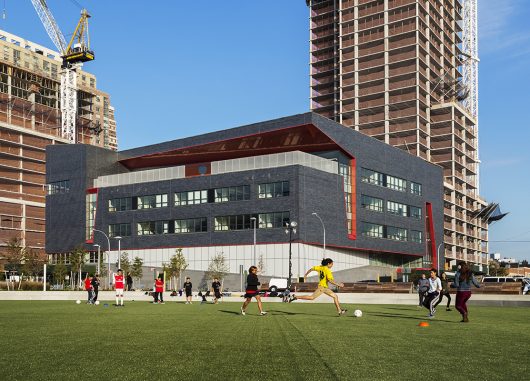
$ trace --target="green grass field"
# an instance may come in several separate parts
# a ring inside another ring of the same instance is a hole
[[[234,303],[188,305],[172,302],[162,305],[154,305],[143,302],[129,302],[124,308],[78,305],[73,302],[2,302],[0,306],[0,328],[2,337],[1,372],[3,380],[119,379],[124,380],[427,380],[518,380],[529,379],[530,326],[529,309],[470,307],[470,324],[459,323],[459,313],[441,310],[428,327],[418,327],[418,323],[425,320],[426,310],[414,306],[382,305],[345,306],[349,309],[348,316],[337,317],[332,304],[265,304],[268,316],[257,316],[257,307],[253,301],[246,316],[238,315],[240,304]],[[353,318],[350,312],[360,307],[365,315],[361,318]]]

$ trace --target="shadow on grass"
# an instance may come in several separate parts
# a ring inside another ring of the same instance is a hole
[[[432,320],[426,317],[419,317],[401,314],[393,313],[370,313],[371,316],[375,316],[387,318],[391,318],[408,319],[424,321],[424,320]],[[457,321],[451,320],[447,320],[435,318],[431,321],[447,322],[448,323],[457,323]]]

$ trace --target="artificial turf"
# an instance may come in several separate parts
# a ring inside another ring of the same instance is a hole
[[[332,304],[300,303],[287,304],[277,303],[264,304],[270,315],[258,317],[255,302],[250,306],[246,317],[239,314],[240,303],[202,304],[195,302],[191,305],[169,302],[164,305],[154,305],[143,302],[128,302],[124,308],[86,305],[67,301],[1,301],[0,306],[0,324],[2,343],[0,362],[2,379],[9,380],[118,379],[123,380],[432,380],[520,380],[529,378],[530,321],[528,308],[506,308],[470,307],[470,323],[459,323],[459,313],[440,310],[428,327],[419,327],[418,322],[426,320],[426,309],[401,305],[345,305],[349,310],[347,316],[337,317]],[[352,311],[357,308],[364,310],[362,318],[353,318]]]

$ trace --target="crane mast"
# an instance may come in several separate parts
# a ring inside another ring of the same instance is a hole
[[[31,0],[34,7],[49,36],[56,47],[60,51],[63,61],[61,73],[60,99],[62,119],[61,130],[62,137],[68,140],[69,143],[75,144],[77,139],[76,123],[77,115],[77,70],[81,68],[83,62],[89,61],[94,59],[94,52],[90,50],[88,32],[88,19],[90,16],[84,8],[81,13],[81,17],[77,25],[74,33],[69,43],[67,44],[63,34],[57,24],[45,0]]]

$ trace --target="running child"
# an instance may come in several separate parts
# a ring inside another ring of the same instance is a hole
[[[246,310],[247,306],[251,303],[252,297],[254,297],[258,304],[258,308],[262,316],[267,314],[267,312],[263,311],[261,299],[260,295],[258,293],[258,287],[260,283],[257,276],[257,267],[252,265],[249,269],[249,273],[247,277],[247,281],[246,292],[244,296],[246,298],[241,309],[241,314],[246,316]]]
[[[214,298],[213,303],[216,304],[218,303],[219,299],[221,299],[221,294],[220,290],[221,288],[221,284],[217,278],[214,278],[213,281],[212,285],[212,289],[214,294]]]
[[[438,301],[440,297],[440,294],[442,290],[442,285],[440,280],[437,276],[437,272],[434,268],[430,270],[429,289],[424,300],[424,305],[429,311],[429,315],[426,317],[433,318],[436,312],[436,306]]]
[[[190,277],[186,277],[186,280],[183,286],[184,286],[186,299],[186,304],[192,304],[192,283]]]
[[[326,258],[321,261],[321,266],[315,266],[311,268],[306,272],[304,276],[304,281],[310,272],[315,271],[319,273],[319,282],[317,290],[311,295],[307,296],[292,296],[289,302],[292,302],[296,300],[313,300],[319,296],[324,293],[332,298],[336,307],[338,315],[340,316],[344,315],[347,311],[346,309],[342,309],[339,302],[338,297],[333,291],[328,288],[328,282],[338,287],[344,287],[344,283],[338,283],[334,282],[333,277],[331,270],[334,264],[332,258]]]
[[[155,286],[155,292],[154,303],[163,304],[165,304],[163,298],[164,285],[163,276],[161,273],[155,281],[154,288]]]

